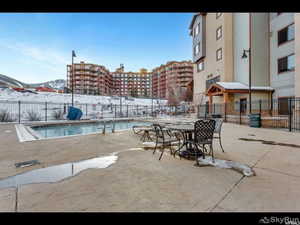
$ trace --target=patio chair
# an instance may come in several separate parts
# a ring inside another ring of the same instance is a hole
[[[155,148],[154,149],[153,153],[154,155],[158,146],[162,147],[162,151],[159,159],[160,161],[162,157],[163,156],[165,147],[169,147],[172,155],[173,153],[172,146],[178,143],[178,147],[180,144],[180,140],[179,140],[177,135],[173,135],[173,133],[169,130],[162,127],[161,125],[157,124],[153,124],[155,132],[156,138]]]
[[[219,143],[223,152],[225,152],[222,145],[221,140],[221,132],[223,121],[223,119],[221,119],[217,118],[219,119],[214,119],[216,122],[214,134],[214,139],[218,139],[219,141]]]
[[[155,129],[154,131],[153,126],[133,126],[132,128],[134,133],[138,135],[142,135],[141,136],[140,140],[144,142],[147,139],[153,141],[153,139],[151,137],[150,132],[155,132]]]
[[[211,153],[213,162],[214,162],[213,145],[213,138],[215,127],[216,121],[214,120],[199,120],[195,122],[194,129],[194,137],[192,141],[188,141],[186,142],[190,143],[196,147],[194,148],[195,154],[195,158],[197,165],[198,163],[198,156],[202,155],[204,159],[206,157],[205,156],[204,152],[208,152],[205,146],[208,145],[210,149],[209,154]],[[203,150],[201,152],[200,148],[201,149]]]

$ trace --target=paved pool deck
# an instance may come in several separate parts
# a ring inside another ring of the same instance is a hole
[[[252,128],[235,124],[225,123],[223,127],[223,146],[226,152],[222,153],[217,141],[214,145],[215,158],[231,160],[247,164],[254,169],[256,176],[252,177],[246,177],[234,170],[211,167],[194,167],[194,161],[182,160],[165,154],[160,162],[158,153],[153,155],[151,150],[128,151],[129,149],[142,146],[139,138],[130,131],[111,133],[104,135],[98,134],[19,143],[14,124],[0,125],[0,179],[39,168],[108,155],[113,152],[120,152],[116,163],[105,169],[88,169],[75,176],[56,183],[29,184],[16,188],[0,189],[0,211],[23,212],[27,211],[34,212],[48,211],[53,212],[80,212],[84,211],[95,212],[157,212],[161,211],[170,212],[188,212],[267,211],[300,211],[300,148],[275,145],[267,145],[260,142],[251,142],[239,140],[239,138],[253,138],[292,144],[300,144],[300,133],[291,133],[284,131],[259,128]],[[15,168],[14,163],[35,159],[39,160],[41,164],[23,168]]]

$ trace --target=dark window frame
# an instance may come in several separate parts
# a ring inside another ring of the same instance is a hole
[[[223,56],[222,48],[220,48],[216,50],[216,61],[218,61],[222,60],[222,54]],[[218,52],[221,51],[221,56],[218,60]]]
[[[277,31],[277,45],[278,47],[290,42],[295,40],[295,32],[294,35],[293,39],[287,40],[283,42],[279,43],[279,33],[285,29],[286,29],[291,26],[294,25],[294,29],[295,29],[295,25],[294,22],[284,27]]]
[[[193,32],[193,37],[199,36],[198,35],[200,32],[200,22],[194,27]],[[198,32],[196,35],[196,31],[198,28]]]
[[[219,26],[216,31],[216,40],[217,40],[221,39],[223,35],[222,26]],[[221,30],[220,36],[218,38],[218,30]]]
[[[208,89],[211,85],[217,83],[215,82],[220,82],[220,78],[221,78],[219,74],[218,76],[211,78],[207,80],[206,81],[206,90],[208,90]]]
[[[199,60],[196,64],[197,72],[200,72],[204,70],[204,59]],[[203,66],[201,67],[203,67],[200,71],[199,68],[199,64],[202,63]]]
[[[285,59],[283,58],[287,58],[287,65],[288,63],[288,57],[294,55],[295,57],[295,54],[293,53],[288,55],[277,59],[277,74],[279,75],[287,72],[291,72],[295,71],[295,64],[293,68],[294,69],[283,71],[280,72],[279,69],[279,61]]]
[[[289,115],[289,104],[288,100],[291,99],[296,98],[293,96],[281,96],[283,97],[278,97],[277,100],[277,108],[278,106],[277,110],[279,115]],[[286,107],[288,108],[284,108],[284,105],[281,105],[285,103],[282,101],[287,100],[286,105],[287,103]],[[292,103],[292,107],[293,109],[293,105]]]
[[[200,52],[200,42],[198,42],[194,47],[194,56],[197,56]],[[196,52],[196,49],[198,45],[198,52]]]

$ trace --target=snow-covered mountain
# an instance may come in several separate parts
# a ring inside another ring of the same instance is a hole
[[[66,85],[66,80],[62,79],[58,79],[56,80],[41,83],[27,84],[28,86],[33,87],[46,87],[55,89],[59,90],[63,90]]]
[[[54,81],[49,81],[41,83],[36,83],[28,84],[17,80],[8,76],[0,74],[0,86],[7,86],[18,87],[23,88],[21,87],[27,88],[44,87],[53,88],[51,89],[63,90],[66,85],[66,80],[62,79],[52,80]]]

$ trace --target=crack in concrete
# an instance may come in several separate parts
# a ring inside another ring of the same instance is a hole
[[[300,176],[299,175],[295,175],[291,174],[276,170],[271,168],[257,167],[255,168],[257,168],[265,170],[272,172],[277,173],[284,175],[293,177],[298,178],[300,178]]]
[[[15,202],[15,212],[17,212],[18,208],[18,187],[16,187],[16,191]]]
[[[230,188],[228,192],[226,192],[224,196],[218,201],[216,205],[211,208],[212,209],[208,211],[211,212],[217,207],[218,207],[219,204],[226,198],[239,183],[241,183],[241,181],[242,181],[244,177],[246,177],[245,175],[241,175],[243,176]]]
[[[231,187],[233,188],[230,188],[228,192],[226,192],[224,196],[219,200],[215,206],[213,206],[211,210],[208,211],[212,212],[216,207],[220,207],[219,204],[223,201],[224,201],[226,197],[230,194],[237,185],[239,185],[246,176],[244,175]],[[253,168],[257,165],[258,161],[259,162],[270,152],[268,151],[265,153],[264,153],[262,157],[258,159],[254,165],[250,167]]]

